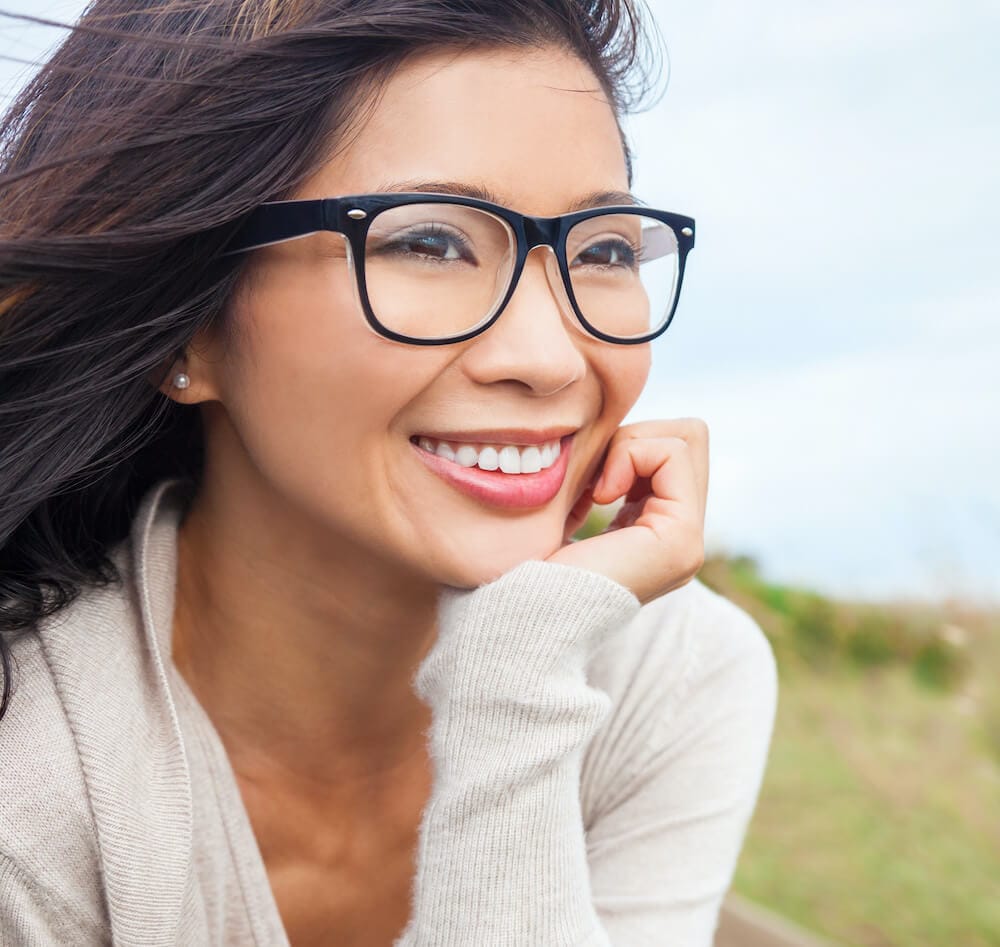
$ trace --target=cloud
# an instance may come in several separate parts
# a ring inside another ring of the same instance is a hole
[[[671,79],[666,98],[627,124],[637,150],[637,191],[646,201],[695,216],[699,232],[675,321],[655,346],[653,379],[630,418],[701,415],[712,429],[712,471],[708,524],[718,542],[757,551],[776,574],[830,589],[876,595],[897,592],[934,596],[956,588],[1000,597],[1000,510],[997,365],[1000,361],[1000,190],[992,184],[1000,158],[1000,68],[986,41],[1000,27],[1000,9],[987,3],[839,4],[836,9],[785,3],[750,8],[731,1],[693,5],[654,3],[671,55]]]

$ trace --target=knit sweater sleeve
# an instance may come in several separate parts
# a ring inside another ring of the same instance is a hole
[[[611,709],[608,694],[587,684],[586,659],[610,634],[639,613],[640,602],[627,588],[598,573],[561,564],[529,560],[494,581],[473,590],[448,589],[441,597],[437,639],[415,674],[414,690],[433,712],[428,744],[434,772],[431,794],[422,817],[409,923],[393,947],[441,947],[545,944],[549,947],[606,947],[611,944],[592,903],[579,789],[583,750]]]
[[[46,883],[25,872],[16,862],[0,851],[0,947],[51,947],[58,944],[97,945],[107,943],[107,927],[102,919],[81,911],[77,902],[80,898],[68,899],[66,890],[50,883]]]

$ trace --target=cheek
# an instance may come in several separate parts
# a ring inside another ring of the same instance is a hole
[[[390,430],[396,417],[434,375],[433,359],[414,359],[412,352],[376,335],[365,323],[356,303],[346,267],[317,279],[314,270],[283,267],[278,290],[262,286],[243,307],[239,317],[247,320],[247,346],[228,371],[224,400],[249,461],[269,484],[312,514],[341,518],[348,507],[361,513],[378,507],[375,496],[384,477],[387,451],[408,447],[405,437]]]
[[[594,370],[599,375],[604,396],[604,415],[619,420],[625,416],[637,400],[646,384],[651,366],[651,354],[649,343],[643,345],[614,347],[601,351],[599,357],[594,360]]]

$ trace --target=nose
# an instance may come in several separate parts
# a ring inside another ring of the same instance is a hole
[[[552,395],[585,376],[587,362],[581,347],[583,341],[582,328],[578,327],[563,284],[554,250],[545,244],[533,248],[528,255],[514,291],[496,322],[473,342],[466,354],[466,371],[477,383],[486,384],[508,381],[519,382],[537,396]],[[546,255],[541,260],[535,252],[540,251]]]

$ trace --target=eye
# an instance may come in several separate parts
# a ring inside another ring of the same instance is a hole
[[[416,260],[448,262],[460,261],[475,262],[471,244],[460,232],[437,224],[429,223],[400,234],[378,240],[375,244],[370,240],[366,250],[368,254],[390,255],[401,259],[412,258]]]
[[[577,264],[608,267],[635,269],[639,250],[624,238],[608,238],[594,243],[580,251],[574,259],[571,265]]]

